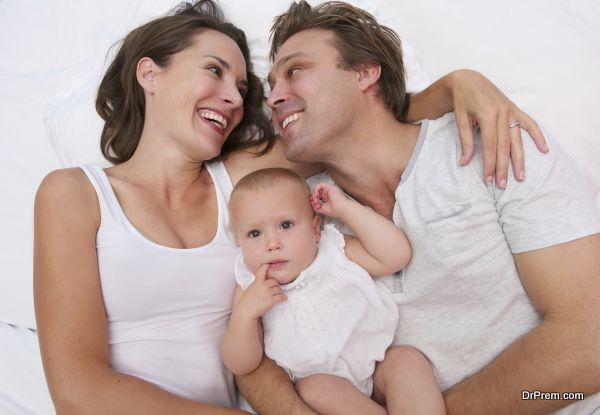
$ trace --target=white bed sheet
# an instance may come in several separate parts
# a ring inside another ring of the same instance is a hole
[[[100,158],[94,136],[85,132],[98,130],[101,124],[93,109],[93,91],[104,67],[107,48],[133,27],[168,10],[176,0],[114,0],[75,2],[64,0],[41,2],[30,0],[0,0],[0,138],[3,150],[0,154],[0,265],[0,322],[35,328],[32,294],[32,236],[33,198],[41,179],[51,170]],[[375,13],[384,22],[397,29],[416,51],[425,73],[433,80],[453,69],[469,67],[481,71],[553,133],[583,170],[600,207],[600,139],[600,78],[596,75],[600,64],[600,3],[594,0],[537,0],[496,2],[471,0],[358,0],[354,2]],[[272,16],[287,9],[288,0],[261,1],[221,0],[229,17],[247,31],[258,70],[266,71],[266,35]],[[416,85],[426,84],[427,78],[415,65],[412,79]],[[6,380],[6,368],[0,367],[0,377]],[[38,396],[24,389],[23,396]]]

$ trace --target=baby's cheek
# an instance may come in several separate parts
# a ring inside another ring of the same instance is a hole
[[[246,259],[246,264],[251,272],[255,275],[257,274],[261,264],[260,262],[253,258],[248,259],[247,257]]]

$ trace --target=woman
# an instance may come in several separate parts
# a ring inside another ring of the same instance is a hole
[[[103,154],[116,165],[105,170],[92,166],[50,172],[41,185],[36,196],[34,274],[36,312],[43,363],[52,398],[58,413],[225,414],[244,413],[235,409],[234,381],[219,357],[219,343],[227,323],[234,283],[232,272],[237,248],[225,231],[227,216],[226,204],[233,184],[250,171],[270,166],[290,167],[305,177],[318,171],[320,167],[295,165],[284,159],[281,145],[274,140],[262,107],[262,88],[251,67],[244,33],[223,19],[220,10],[209,0],[202,0],[136,29],[127,36],[99,88],[97,109],[106,122],[101,140]],[[427,117],[411,109],[410,118],[417,119]],[[422,107],[425,98],[416,98],[414,108]]]

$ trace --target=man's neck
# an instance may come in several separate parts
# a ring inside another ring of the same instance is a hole
[[[358,201],[390,219],[395,201],[394,193],[400,181],[401,176],[408,164],[414,150],[420,131],[420,125],[403,124],[395,120],[388,119],[383,122],[372,123],[364,129],[354,128],[356,133],[344,137],[342,149],[324,162],[330,175],[336,184]]]

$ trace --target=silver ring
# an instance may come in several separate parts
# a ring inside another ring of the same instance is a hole
[[[509,124],[509,129],[517,126],[520,126],[520,123],[517,121],[515,121]]]

